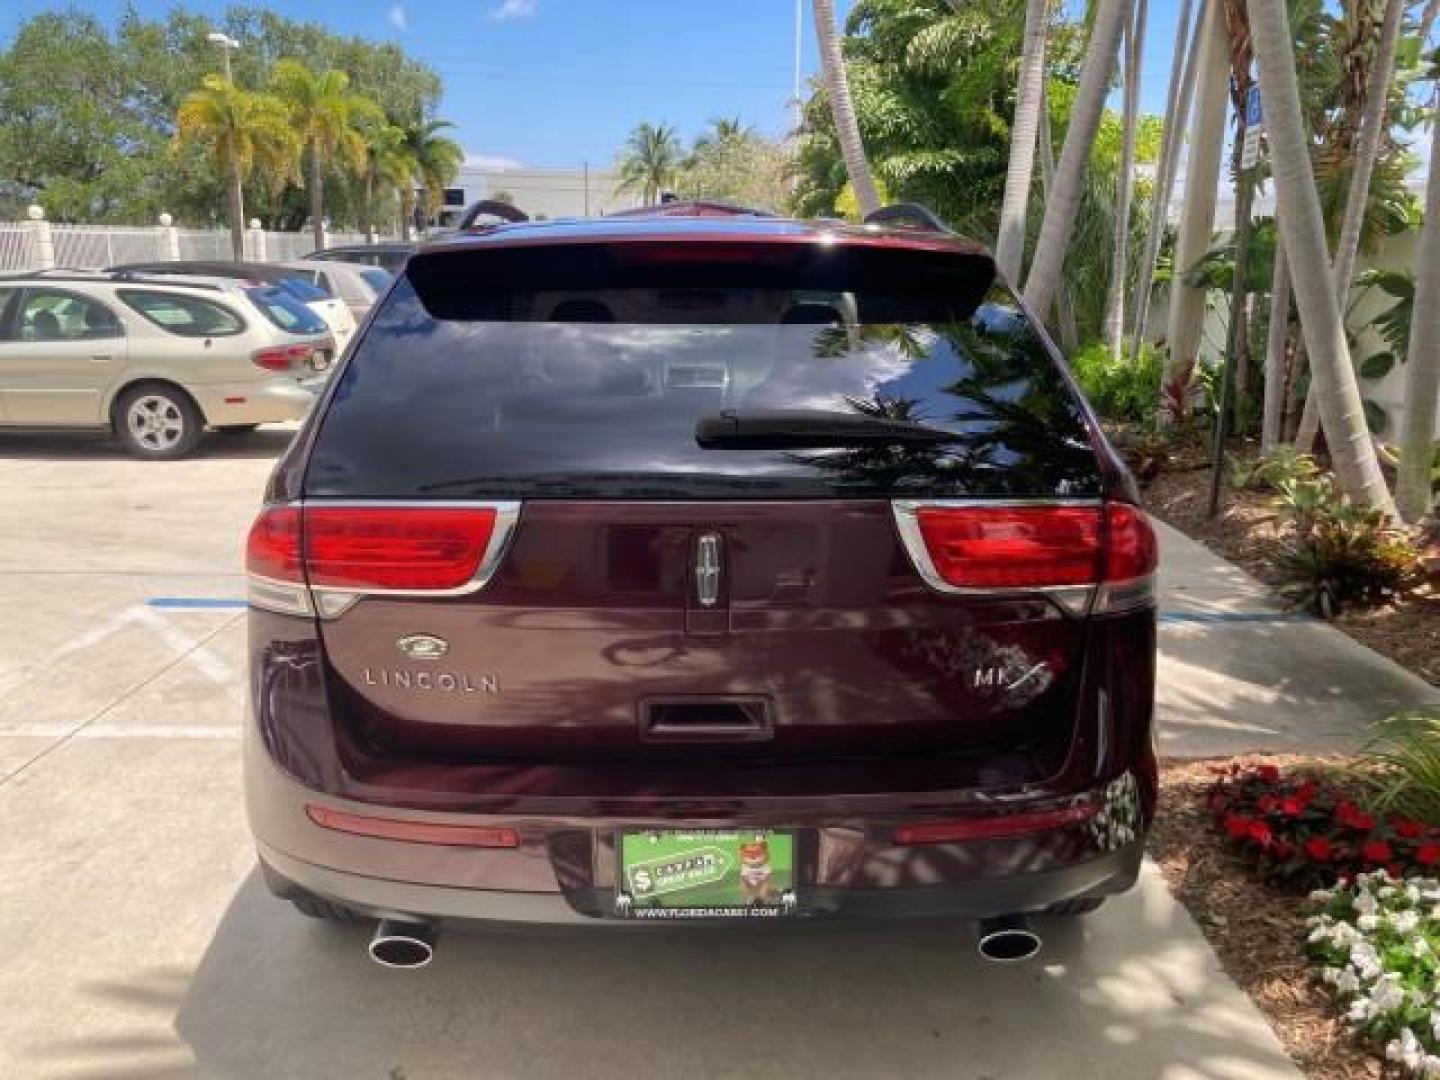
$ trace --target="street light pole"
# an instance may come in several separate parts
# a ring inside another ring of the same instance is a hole
[[[234,160],[232,146],[231,175],[228,179],[230,187],[229,197],[231,222],[232,254],[236,261],[244,260],[244,207],[243,184],[237,170],[238,166]],[[229,35],[219,32],[210,32],[207,36],[207,41],[221,50],[224,76],[227,84],[233,85],[230,51],[240,47],[240,43]]]
[[[226,34],[219,32],[212,32],[207,35],[207,41],[221,49],[224,76],[227,82],[233,82],[230,53],[232,49],[240,48],[240,42]]]

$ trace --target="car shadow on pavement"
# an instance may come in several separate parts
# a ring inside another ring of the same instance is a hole
[[[29,432],[4,430],[0,435],[0,460],[133,460],[116,440],[104,431]],[[297,431],[294,425],[264,426],[253,432],[241,434],[208,433],[192,456],[183,460],[277,458],[288,446]]]
[[[976,959],[972,934],[965,926],[900,926],[793,935],[693,934],[587,931],[508,932],[469,929],[444,933],[433,965],[414,972],[381,970],[365,956],[369,925],[336,926],[303,919],[269,896],[255,873],[236,894],[187,988],[169,968],[155,969],[122,986],[91,986],[88,991],[174,1016],[174,1027],[203,1075],[227,1078],[375,1077],[390,1080],[455,1077],[551,1078],[666,1077],[1159,1077],[1296,1076],[1265,1025],[1218,970],[1197,931],[1155,879],[1085,920],[1044,920],[1045,952],[1032,964],[995,967]],[[182,1046],[155,1046],[151,1072],[127,1067],[146,1054],[133,1038],[74,1039],[41,1051],[90,1077],[185,1075],[173,1056]]]

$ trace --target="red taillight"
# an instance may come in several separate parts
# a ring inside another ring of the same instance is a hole
[[[1158,565],[1158,545],[1156,535],[1145,514],[1137,508],[1126,504],[1111,503],[1106,506],[1107,535],[1104,579],[1111,582],[1133,580],[1153,573]]]
[[[1019,836],[1082,824],[1094,817],[1098,810],[1096,802],[1088,801],[1059,808],[1002,815],[984,816],[947,821],[927,822],[903,825],[894,829],[892,837],[894,843],[903,846],[940,843],[952,843]]]
[[[937,577],[953,588],[1031,588],[1093,584],[1100,572],[1101,512],[1099,506],[921,506],[913,511],[920,536]]]
[[[519,834],[514,828],[421,822],[358,815],[308,803],[305,812],[315,824],[331,830],[363,836],[425,844],[487,848],[517,848],[520,844]]]
[[[312,352],[312,345],[292,345],[288,346],[263,349],[252,354],[252,362],[261,368],[279,372],[288,372],[294,367],[308,362]]]
[[[494,532],[498,512],[492,507],[337,507],[307,506],[304,511],[304,561],[310,584],[315,587],[400,590],[448,590],[462,587],[474,579]]]
[[[293,507],[274,507],[262,511],[253,524],[247,537],[246,563],[249,574],[275,581],[298,584],[303,583],[304,577],[301,565],[301,510]]]

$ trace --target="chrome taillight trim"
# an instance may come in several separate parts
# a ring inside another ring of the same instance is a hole
[[[249,602],[254,606],[284,614],[315,615],[327,620],[338,618],[365,597],[445,598],[473,594],[483,589],[495,574],[513,542],[522,505],[522,501],[388,500],[338,500],[310,499],[289,502],[265,509],[291,508],[301,511],[309,507],[330,509],[351,508],[367,509],[388,508],[495,510],[495,522],[485,551],[473,576],[461,586],[445,589],[401,589],[320,587],[281,582],[255,575],[249,575]],[[303,610],[289,599],[281,600],[279,590],[297,591],[305,596]],[[257,601],[257,584],[261,595]]]
[[[1124,581],[1104,582],[1097,589],[1093,610],[1094,614],[1116,614],[1154,607],[1157,602],[1157,575],[1153,573]]]
[[[1050,601],[1068,615],[1079,616],[1090,612],[1097,590],[1097,584],[1024,587],[973,587],[955,586],[944,580],[935,567],[919,527],[917,512],[922,509],[1088,507],[1101,509],[1104,500],[1089,498],[1041,498],[1036,499],[956,499],[892,500],[892,511],[902,543],[915,570],[933,590],[947,594],[978,597],[1041,596]]]
[[[284,582],[254,574],[247,574],[247,602],[252,607],[284,615],[311,616],[315,613],[308,588],[303,584]]]

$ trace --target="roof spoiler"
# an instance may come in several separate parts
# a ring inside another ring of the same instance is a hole
[[[954,232],[931,210],[922,204],[910,202],[902,202],[881,207],[866,215],[863,220],[863,224],[906,230],[950,234]]]

